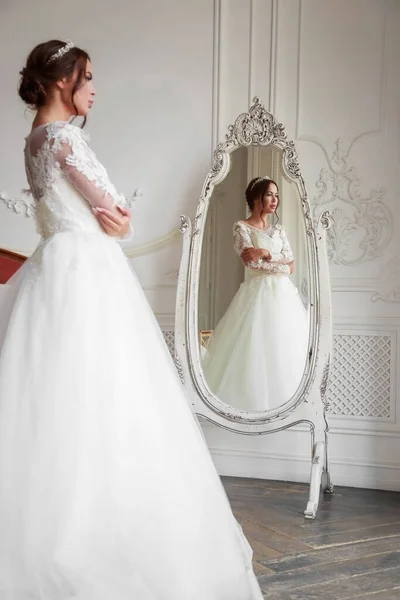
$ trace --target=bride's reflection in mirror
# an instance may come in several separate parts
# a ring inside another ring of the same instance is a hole
[[[244,267],[244,276],[225,313],[218,321],[215,327],[200,331],[203,370],[208,387],[223,403],[248,411],[262,411],[274,409],[290,400],[297,390],[305,368],[309,333],[308,312],[295,284],[291,280],[295,271],[295,259],[286,229],[278,216],[281,202],[278,183],[267,174],[250,179],[246,189],[241,192],[247,203],[248,215],[235,221],[233,227],[233,246]],[[296,184],[290,182],[297,192],[284,207],[289,225],[291,208],[298,230],[299,218],[303,221]],[[229,282],[237,276],[237,266],[220,274],[223,279],[222,286],[229,286]],[[228,219],[232,211],[220,211],[218,221]],[[286,184],[289,196],[294,188]],[[230,253],[232,248],[226,247],[224,253]],[[225,196],[227,209],[230,200]],[[218,224],[214,237],[218,236]]]

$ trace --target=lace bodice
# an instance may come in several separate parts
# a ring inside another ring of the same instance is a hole
[[[267,249],[271,255],[271,259],[267,261],[263,260],[255,261],[244,265],[251,270],[260,271],[269,274],[280,274],[289,275],[290,271],[289,264],[293,262],[294,258],[286,233],[280,224],[276,225],[270,232],[261,230],[242,221],[238,221],[234,225],[233,229],[234,243],[235,250],[240,257],[245,249],[253,247]]]
[[[88,135],[78,127],[62,121],[58,121],[35,128],[26,139],[25,152],[25,166],[28,181],[33,198],[35,218],[38,232],[45,239],[55,233],[66,231],[100,232],[104,231],[91,209],[96,207],[109,209],[116,205],[127,206],[125,197],[118,193],[109,178],[106,170],[96,157],[88,143]]]

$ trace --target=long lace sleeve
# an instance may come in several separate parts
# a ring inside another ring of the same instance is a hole
[[[265,272],[271,274],[280,274],[289,275],[290,271],[289,266],[285,264],[275,264],[270,261],[266,261],[261,259],[257,261],[253,261],[245,264],[241,257],[242,254],[245,249],[253,247],[251,236],[245,225],[241,222],[235,222],[233,229],[233,237],[235,250],[246,267],[251,269]]]
[[[116,206],[128,206],[125,197],[117,192],[110,180],[106,170],[98,160],[86,141],[84,133],[76,127],[68,124],[61,125],[56,123],[48,127],[48,137],[51,149],[59,166],[67,178],[89,203],[92,207],[110,209]]]
[[[279,234],[282,241],[282,249],[280,253],[276,254],[272,253],[271,256],[270,263],[285,265],[291,264],[294,260],[294,256],[286,233],[282,226],[279,226]]]
[[[105,168],[97,159],[87,142],[87,135],[78,128],[69,124],[52,123],[47,127],[47,135],[50,148],[54,155],[58,165],[68,180],[93,208],[102,208],[115,211],[117,206],[124,207],[128,206],[126,199],[123,195],[118,193],[111,181]],[[130,231],[119,241],[129,241],[133,236],[133,229],[130,223]]]

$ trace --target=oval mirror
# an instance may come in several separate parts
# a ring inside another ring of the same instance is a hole
[[[251,412],[275,411],[291,400],[295,395],[306,369],[310,335],[310,279],[306,227],[301,200],[301,187],[284,172],[283,149],[273,145],[252,147],[239,147],[232,153],[229,173],[213,190],[208,208],[201,251],[198,303],[198,341],[202,372],[206,386],[223,403],[234,408]]]

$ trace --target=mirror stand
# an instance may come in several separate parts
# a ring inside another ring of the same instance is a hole
[[[294,143],[287,140],[283,125],[264,109],[256,97],[248,113],[241,114],[229,129],[226,141],[218,145],[215,151],[213,165],[205,181],[193,224],[188,217],[182,215],[180,230],[183,235],[183,247],[178,282],[176,305],[175,336],[175,363],[194,413],[199,417],[229,431],[244,435],[264,435],[280,432],[294,427],[309,430],[311,439],[311,465],[309,497],[305,513],[305,518],[314,519],[318,509],[321,487],[330,494],[333,490],[330,475],[328,457],[328,425],[326,417],[327,402],[326,395],[330,369],[332,337],[330,280],[325,236],[332,223],[331,215],[327,212],[320,215],[317,224],[313,221],[304,183],[301,175]],[[308,246],[308,264],[312,277],[310,283],[310,316],[311,328],[306,363],[303,376],[297,391],[292,398],[273,409],[257,412],[236,408],[221,401],[209,388],[203,372],[199,346],[198,315],[200,268],[202,244],[208,207],[215,187],[228,175],[231,164],[231,153],[240,147],[270,146],[281,149],[284,173],[296,184],[299,190]]]

